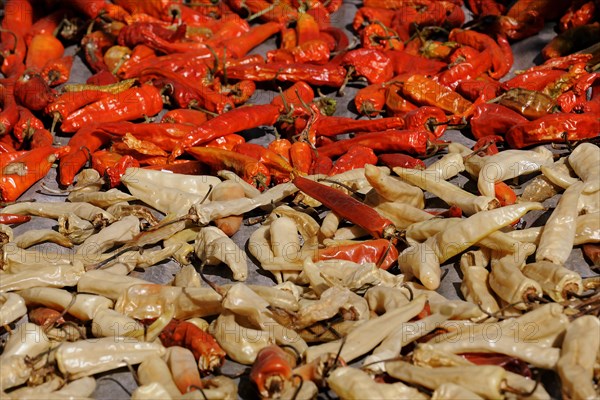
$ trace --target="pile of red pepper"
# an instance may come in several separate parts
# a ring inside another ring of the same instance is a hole
[[[39,0],[7,0],[1,25],[0,134],[0,200],[10,203],[45,176],[58,158],[60,185],[71,185],[77,172],[89,162],[106,178],[107,185],[114,188],[127,167],[138,166],[189,173],[230,169],[261,189],[290,179],[292,175],[320,173],[332,175],[378,162],[391,166],[419,167],[423,163],[406,155],[425,156],[444,146],[440,138],[448,127],[459,128],[479,141],[475,147],[497,152],[496,141],[517,149],[542,143],[590,139],[599,135],[600,93],[597,46],[586,49],[600,33],[598,1],[519,0],[508,8],[502,0],[458,0],[365,0],[354,17],[353,28],[361,43],[354,49],[345,33],[331,24],[331,16],[343,3],[339,0],[255,0],[195,1],[192,5],[178,0],[70,0],[59,2]],[[514,56],[509,42],[536,34],[549,21],[557,21],[558,34],[541,52],[546,61],[501,82],[511,69]],[[355,110],[368,120],[334,116],[335,100],[314,93],[313,86],[341,89],[349,83],[367,82],[354,99]],[[85,84],[67,84],[75,58],[65,55],[65,46],[78,43],[82,57],[93,74]],[[279,136],[266,147],[246,142],[244,131],[262,126],[274,126]],[[268,104],[249,104],[257,87],[270,88],[274,80],[286,88]],[[262,56],[251,52],[254,48],[274,36],[278,47]],[[56,147],[54,134],[71,137],[67,146]],[[147,123],[166,106],[169,110],[159,122]],[[465,24],[465,5],[475,17]]]

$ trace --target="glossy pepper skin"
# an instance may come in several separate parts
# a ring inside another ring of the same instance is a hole
[[[355,145],[359,145],[371,148],[374,152],[404,152],[421,155],[425,154],[427,150],[427,144],[429,135],[427,131],[393,130],[389,130],[381,132],[367,133],[348,139],[323,146],[318,148],[319,154],[330,157],[335,157],[343,154],[348,151],[351,146]]]
[[[372,149],[360,145],[356,145],[351,147],[348,151],[337,160],[333,168],[329,171],[328,175],[334,175],[358,168],[364,168],[365,164],[370,164],[375,165],[377,162],[377,158]]]
[[[520,114],[510,109],[499,104],[491,103],[485,103],[477,106],[474,111],[473,115],[470,120],[470,124],[471,132],[476,139],[480,139],[487,136],[494,135],[504,136],[509,129],[518,124],[527,122],[527,119]]]
[[[82,108],[69,115],[62,123],[61,128],[62,132],[75,132],[83,126],[90,123],[112,122],[137,119],[154,115],[162,110],[163,104],[159,90],[150,85],[144,85],[138,88],[133,88],[121,93],[104,98]]]
[[[394,70],[392,62],[383,52],[375,49],[363,49],[350,50],[342,59],[342,64],[348,66],[352,66],[356,72],[356,75],[364,76],[370,84],[386,82],[392,78],[394,74]]]
[[[508,144],[513,148],[519,149],[526,147],[545,143],[571,141],[592,138],[596,137],[600,131],[600,121],[597,115],[590,114],[553,113],[532,121],[523,122],[515,126],[508,131],[505,137]]]

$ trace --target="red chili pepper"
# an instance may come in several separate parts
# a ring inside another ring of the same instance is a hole
[[[493,135],[484,136],[479,138],[473,147],[473,152],[483,152],[487,155],[493,155],[498,153],[499,151],[495,143],[501,142],[500,143],[504,142],[504,138],[501,136]]]
[[[402,92],[402,83],[393,83],[387,87],[385,102],[385,107],[388,115],[393,116],[399,116],[403,117],[409,112],[417,109],[419,107],[410,101],[406,99]]]
[[[376,22],[369,25],[360,31],[361,44],[363,48],[370,49],[375,49],[380,51],[399,50],[404,50],[404,43],[399,39],[397,33],[391,29],[380,23]]]
[[[0,72],[9,78],[19,76],[24,72],[25,68],[24,61],[26,54],[26,45],[23,37],[11,31],[5,31],[11,34],[12,40],[6,40],[2,39],[0,43],[0,52],[2,55],[2,64],[0,68]]]
[[[194,125],[200,125],[208,120],[208,116],[205,112],[197,110],[184,108],[180,109],[171,110],[164,114],[160,122],[167,123],[180,123]]]
[[[3,136],[11,132],[13,128],[18,121],[19,117],[19,113],[14,94],[14,84],[12,78],[3,85],[0,84],[0,99],[2,102],[2,111],[0,111],[0,136]]]
[[[352,26],[355,31],[360,31],[361,28],[371,25],[375,23],[379,23],[387,27],[390,27],[395,16],[396,12],[392,10],[384,8],[376,7],[371,7],[364,5],[358,9],[354,16]]]
[[[305,81],[300,81],[295,83],[285,90],[279,95],[274,97],[271,102],[271,104],[277,106],[282,113],[290,111],[291,106],[302,109],[305,104],[310,104],[314,98],[314,91]]]
[[[2,29],[13,32],[18,35],[23,37],[31,29],[33,22],[33,8],[31,2],[27,0],[6,0],[4,6],[4,17],[1,24]],[[2,32],[0,36],[2,42],[9,41],[12,39],[8,33]]]
[[[541,92],[526,90],[528,89],[511,89],[502,95],[499,100],[499,104],[507,107],[519,113],[529,119],[535,119],[546,115],[552,112],[556,105],[555,99]]]
[[[114,84],[118,82],[118,78],[110,72],[106,70],[102,70],[92,75],[86,80],[86,84],[102,86],[107,85]]]
[[[346,76],[346,71],[342,66],[329,64],[323,65],[302,64],[294,63],[290,64],[274,63],[268,63],[266,64],[259,64],[236,66],[231,67],[227,69],[227,74],[228,78],[237,79],[248,79],[256,81],[270,81],[274,80],[295,82],[302,81],[317,86],[323,86],[340,87],[344,84]]]
[[[394,246],[390,246],[389,240],[383,239],[377,239],[373,240],[369,240],[354,244],[335,246],[319,249],[317,254],[313,259],[316,261],[336,259],[346,260],[361,264],[370,263],[377,264],[382,270],[387,270],[397,262],[398,255],[398,251]]]
[[[401,40],[409,40],[411,36],[415,31],[417,26],[441,26],[446,19],[446,10],[438,2],[428,1],[421,1],[417,4],[403,1],[398,6],[393,8],[398,8],[396,16],[391,27],[398,33]]]
[[[583,109],[582,109],[584,113],[593,114],[595,113],[596,115],[600,113],[600,97],[595,97],[583,104]]]
[[[359,90],[355,95],[354,102],[355,107],[359,114],[366,115],[372,117],[376,116],[383,111],[386,101],[387,86],[384,84],[373,84]]]
[[[397,75],[405,73],[413,73],[417,72],[426,75],[434,75],[446,68],[447,64],[441,61],[433,60],[420,56],[411,55],[405,51],[394,50],[384,52],[385,55],[391,60],[394,73]]]
[[[563,32],[556,36],[542,49],[541,54],[545,60],[564,56],[586,48],[593,45],[597,42],[596,38],[600,35],[600,22],[596,21],[596,22],[585,25],[575,27]]]
[[[567,70],[574,64],[587,63],[593,58],[593,54],[583,53],[576,53],[561,57],[557,57],[549,59],[540,65],[531,67],[526,71],[536,71],[556,69]]]
[[[93,153],[92,156],[92,166],[105,180],[108,187],[113,188],[120,184],[120,180],[127,168],[136,168],[140,166],[139,162],[129,155],[123,155],[105,150],[101,150]]]
[[[19,106],[18,108],[19,112],[19,120],[15,125],[13,129],[13,135],[17,141],[22,142],[26,138],[30,137],[36,129],[44,129],[44,125],[43,122],[33,115],[27,108]]]
[[[358,145],[353,146],[343,155],[336,161],[334,166],[327,175],[334,175],[358,168],[364,168],[365,164],[370,164],[375,165],[378,159],[371,148]]]
[[[19,104],[31,110],[36,111],[44,109],[46,106],[56,98],[56,94],[39,74],[26,72],[15,82],[14,91],[15,98]]]
[[[416,169],[422,170],[426,168],[425,164],[422,160],[400,153],[391,153],[387,154],[382,154],[378,156],[378,161],[391,169],[398,167]]]
[[[204,85],[193,86],[190,81],[179,74],[174,72],[166,71],[154,68],[150,68],[143,71],[140,77],[140,82],[144,83],[151,82],[156,86],[160,88],[170,85],[172,89],[172,97],[177,105],[183,109],[189,106],[202,108],[212,112],[223,113],[234,107],[233,101],[226,96]]]
[[[0,224],[10,225],[13,224],[18,224],[28,222],[31,220],[31,217],[27,215],[9,214],[4,213],[0,213]]]
[[[313,150],[307,142],[294,142],[290,149],[290,160],[291,164],[295,170],[305,174],[308,174],[311,168],[313,161]]]
[[[237,145],[245,143],[245,138],[239,135],[235,134],[228,134],[230,135],[223,136],[215,139],[205,144],[206,147],[214,147],[227,150],[233,151]]]
[[[594,243],[595,244],[590,243],[582,245],[582,249],[584,254],[590,261],[592,261],[593,265],[596,266],[600,265],[600,244]]]
[[[461,208],[455,205],[454,205],[449,208],[449,209],[442,211],[424,210],[431,214],[441,218],[461,218],[463,214]]]
[[[82,107],[106,97],[110,96],[110,93],[98,90],[84,90],[80,91],[66,92],[59,96],[52,102],[45,107],[44,112],[45,114],[49,115],[58,120],[63,120],[71,114]]]
[[[441,85],[432,79],[420,74],[416,74],[407,79],[402,86],[402,93],[410,100],[422,105],[436,106],[448,113],[459,114],[466,112],[473,104],[452,90]]]
[[[149,123],[137,124],[129,122],[114,122],[112,123],[104,123],[99,127],[105,134],[122,137],[129,133],[137,139],[147,141],[156,145],[160,148],[166,151],[172,151],[178,146],[180,146],[182,141],[190,135],[197,127],[188,124],[168,123]]]
[[[28,46],[35,35],[42,34],[53,34],[59,27],[61,23],[64,19],[68,18],[69,13],[66,8],[61,8],[57,10],[36,20],[28,31],[24,36],[24,38]]]
[[[488,50],[492,61],[492,69],[490,73],[491,78],[499,79],[509,72],[513,62],[512,57],[508,55],[508,51],[512,55],[512,53],[508,44],[504,39],[502,47],[490,37],[484,34],[471,30],[453,29],[449,36],[449,40],[458,42],[458,43],[470,46],[482,52]]]
[[[67,56],[56,59],[48,61],[44,66],[41,71],[41,75],[46,82],[47,82],[49,86],[53,87],[66,82],[69,80],[71,68],[74,60],[73,56]]]
[[[446,129],[448,120],[443,110],[438,107],[423,106],[415,110],[410,111],[404,116],[405,124],[405,129],[412,130],[427,130],[432,134],[434,138],[438,138],[442,136]]]
[[[396,229],[393,223],[389,220],[379,215],[374,209],[350,196],[338,190],[300,176],[296,176],[293,180],[294,185],[300,190],[323,204],[342,218],[346,219],[363,228],[370,234],[376,238],[390,239],[395,234]]]
[[[343,65],[352,66],[356,72],[357,75],[365,77],[370,84],[377,83],[382,83],[391,79],[394,75],[394,68],[391,59],[382,52],[374,49],[363,49],[350,50],[343,58],[342,62]]]
[[[118,5],[107,3],[102,0],[66,0],[61,3],[66,7],[73,7],[91,19],[96,19],[101,13],[113,20],[124,21],[129,15],[125,10],[125,9]]]
[[[561,32],[573,28],[588,24],[592,21],[596,12],[596,5],[593,1],[589,1],[583,4],[579,1],[572,4],[567,11],[561,18],[558,27]]]
[[[151,85],[143,85],[142,87],[129,89],[121,93],[104,98],[82,108],[69,115],[63,122],[60,129],[65,132],[75,132],[83,126],[92,122],[113,122],[137,119],[146,116],[151,116],[156,114],[162,110],[163,104],[160,92]]]
[[[210,173],[210,172],[207,166],[199,161],[195,160],[176,160],[172,163],[168,163],[164,162],[162,163],[150,164],[142,168],[146,169],[168,171],[175,173],[185,174],[190,175],[201,175]]]
[[[369,119],[357,120],[352,118],[331,116],[322,116],[316,124],[316,128],[317,136],[334,136],[347,133],[372,132],[376,132],[391,129],[400,129],[405,127],[405,119],[401,117],[393,117],[373,119]]]
[[[5,136],[0,136],[0,154],[15,152],[16,150],[15,146],[19,147],[20,143],[16,142],[12,137],[11,135],[3,135]]]
[[[360,145],[371,148],[376,152],[396,152],[401,151],[415,154],[424,155],[427,150],[428,132],[424,131],[394,130],[387,130],[389,131],[367,133],[348,139],[340,141],[318,148],[319,154],[331,157],[335,157],[344,154],[353,145]]]
[[[267,148],[278,154],[282,157],[289,162],[290,160],[290,151],[292,144],[288,139],[277,139],[270,142]]]
[[[26,67],[40,72],[41,70],[47,62],[61,58],[64,53],[64,47],[60,41],[54,36],[50,34],[38,34],[33,37],[27,51],[26,62]]]
[[[41,128],[43,129],[37,129],[31,134],[30,143],[30,148],[33,149],[50,146],[52,146],[54,141],[54,137],[48,130]]]
[[[516,88],[521,88],[531,90],[540,91],[550,83],[555,81],[563,75],[565,71],[550,69],[548,70],[540,70],[525,72],[521,74],[517,75],[513,78],[503,83],[502,85],[505,90]]]
[[[313,157],[313,161],[309,173],[314,175],[315,174],[329,175],[329,173],[333,167],[333,161],[329,157],[318,154]]]
[[[279,107],[269,104],[238,108],[214,118],[197,127],[187,134],[173,151],[171,157],[174,159],[183,153],[184,149],[205,143],[219,137],[264,125],[273,125],[279,116]]]
[[[577,96],[573,90],[570,90],[563,93],[556,98],[556,103],[560,108],[562,112],[569,113],[576,109],[582,109],[587,102],[586,95]]]
[[[490,68],[491,62],[489,55],[489,51],[486,50],[476,57],[470,60],[457,63],[451,66],[448,70],[441,72],[438,76],[438,82],[447,87],[454,90],[463,81],[477,78]]]
[[[72,184],[75,176],[88,161],[90,161],[91,153],[97,150],[103,145],[107,144],[110,140],[110,136],[105,134],[99,130],[97,123],[85,126],[72,136],[69,142],[70,152],[60,159],[59,168],[59,183],[64,186]]]
[[[292,376],[292,367],[290,355],[277,345],[273,344],[262,348],[258,353],[250,371],[250,378],[254,383],[260,394],[263,398],[271,398],[273,394],[271,386],[276,386],[271,382],[287,382]]]
[[[12,151],[0,153],[0,168],[4,169],[3,168],[10,163],[24,155],[27,154],[27,151],[18,151],[14,150],[16,151]]]
[[[472,13],[477,17],[482,17],[490,15],[503,15],[507,8],[502,4],[494,0],[467,0],[467,4]]]
[[[498,104],[492,103],[486,103],[477,106],[474,111],[473,115],[470,120],[471,132],[476,139],[480,139],[484,137],[498,135],[503,136],[513,126],[528,120],[520,114],[508,108]]]
[[[501,84],[495,80],[487,79],[469,79],[460,81],[456,89],[458,93],[462,95],[469,100],[474,101],[481,98],[487,101],[491,100],[499,96],[501,92]]]
[[[214,171],[226,169],[232,170],[238,174],[243,180],[264,190],[269,185],[271,172],[264,164],[251,157],[232,151],[217,148],[203,147],[192,147],[185,150],[195,158],[208,166]]]
[[[301,44],[288,51],[293,57],[293,62],[298,63],[325,64],[329,61],[330,53],[329,45],[324,41],[320,39],[316,39]]]
[[[528,121],[520,123],[511,128],[506,134],[505,138],[510,147],[519,149],[528,146],[553,142],[563,142],[566,140],[578,140],[596,137],[600,131],[600,122],[598,115],[588,114],[555,113],[544,116],[533,121]]]
[[[27,153],[9,163],[3,167],[3,172],[0,178],[0,198],[5,202],[11,202],[15,200],[35,183],[46,176],[55,161],[70,150],[68,146],[60,148],[56,148],[49,146],[28,151]]]
[[[494,186],[496,199],[498,200],[501,206],[511,205],[516,203],[517,199],[517,195],[512,188],[503,182],[497,182]]]
[[[85,59],[89,67],[94,73],[106,70],[109,70],[103,58],[104,53],[112,46],[114,45],[114,40],[107,34],[101,31],[95,31],[84,36],[81,41],[81,46],[83,50]]]
[[[289,176],[293,169],[291,164],[283,157],[269,149],[257,144],[251,143],[242,143],[235,146],[234,151],[254,158],[264,164],[273,174],[282,175],[289,180]]]
[[[237,38],[231,40],[224,44],[228,54],[232,55],[235,58],[239,58],[244,56],[251,50],[262,43],[273,35],[281,31],[283,27],[279,22],[268,22],[267,23],[255,26],[250,29],[250,31]]]

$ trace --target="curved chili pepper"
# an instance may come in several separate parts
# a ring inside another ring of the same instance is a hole
[[[101,31],[95,31],[84,36],[81,41],[81,45],[83,50],[85,59],[88,65],[93,72],[98,72],[106,70],[110,70],[103,59],[104,52],[114,45],[114,41],[112,37]]]
[[[328,175],[334,175],[358,168],[364,168],[365,164],[370,164],[375,165],[378,159],[371,148],[366,147],[359,145],[354,145],[343,155],[336,161],[333,168],[329,171]]]
[[[505,138],[510,147],[518,149],[533,145],[554,142],[560,142],[578,140],[596,137],[600,131],[600,121],[597,115],[591,114],[554,113],[542,117],[532,121],[523,122],[512,127],[506,134]]]
[[[468,79],[460,81],[456,89],[458,93],[459,93],[469,100],[474,101],[479,98],[481,98],[487,101],[491,100],[499,96],[501,92],[501,84],[495,80],[487,79]]]
[[[596,5],[593,1],[589,1],[581,5],[581,2],[577,2],[571,5],[565,14],[561,18],[558,26],[560,31],[565,31],[569,29],[577,27],[590,23],[594,17],[596,10]]]
[[[289,50],[290,53],[293,57],[293,62],[299,63],[326,64],[329,60],[330,54],[329,45],[324,41],[320,39],[316,39],[311,41],[305,42]]]
[[[409,168],[414,169],[418,169],[422,170],[426,168],[425,164],[422,160],[400,153],[389,153],[387,154],[382,154],[378,156],[378,161],[383,164],[392,169],[396,167]]]
[[[505,6],[494,0],[467,0],[467,4],[472,13],[477,17],[483,17],[489,15],[503,15],[506,10]]]
[[[107,144],[110,140],[110,136],[99,130],[97,123],[85,126],[74,134],[69,141],[70,150],[65,156],[60,159],[59,166],[59,183],[64,186],[72,184],[75,176],[90,159],[91,153],[97,150],[103,145]]]
[[[311,174],[317,174],[328,175],[333,167],[333,161],[329,157],[318,154],[314,158],[309,172]]]
[[[23,37],[11,31],[9,31],[13,38],[11,41],[2,41],[0,44],[0,53],[2,56],[2,63],[0,70],[5,77],[13,77],[21,75],[25,69],[24,61],[26,54],[26,45]]]
[[[355,137],[330,144],[318,148],[319,154],[331,157],[339,156],[345,153],[353,145],[360,145],[371,148],[376,152],[397,152],[401,151],[420,155],[424,155],[427,150],[427,144],[429,135],[427,131],[391,130],[381,132],[365,133]]]
[[[438,138],[442,136],[446,129],[448,120],[443,110],[438,107],[423,106],[415,110],[410,111],[404,116],[405,124],[405,129],[412,130],[425,130],[430,131],[434,138]]]
[[[103,123],[99,129],[106,134],[115,136],[122,137],[129,133],[137,139],[147,141],[153,143],[163,150],[168,151],[173,151],[176,147],[180,146],[182,141],[188,137],[197,128],[193,125],[176,123],[151,123],[137,124],[123,121],[121,122],[115,122]]]
[[[102,70],[92,75],[86,80],[86,84],[102,86],[100,85],[108,85],[115,84],[119,82],[116,76],[115,76],[110,72],[106,70]]]
[[[129,89],[121,93],[104,98],[82,108],[69,115],[63,122],[60,129],[65,132],[75,132],[83,126],[92,122],[112,122],[136,119],[146,116],[151,116],[156,114],[162,110],[163,104],[160,93],[157,89],[150,85],[143,85],[142,87]]]
[[[290,158],[290,151],[292,144],[288,139],[277,139],[270,142],[268,146],[268,149],[278,154],[282,157],[289,162]]]
[[[125,9],[118,5],[107,3],[102,0],[67,0],[62,2],[63,5],[67,7],[71,6],[86,15],[89,19],[96,19],[99,15],[104,14],[113,20],[124,21],[129,15],[125,10]]]
[[[18,151],[14,150],[16,151],[12,151],[0,153],[0,168],[3,168],[10,163],[16,159],[17,159],[26,154],[27,154],[27,151]]]
[[[56,37],[51,34],[38,34],[33,37],[28,48],[25,64],[27,68],[31,68],[37,71],[41,71],[44,66],[47,62],[61,58],[64,53],[64,46]]]
[[[405,116],[409,112],[417,109],[419,107],[405,98],[402,94],[402,83],[394,83],[389,85],[386,92],[385,105],[386,110],[388,115],[395,116]]]
[[[499,151],[496,145],[496,143],[500,142],[504,142],[504,138],[502,136],[494,135],[484,136],[479,138],[472,148],[474,152],[483,153],[486,155],[490,155],[497,154]]]
[[[517,88],[540,91],[550,83],[555,81],[564,74],[564,71],[558,70],[551,69],[545,70],[527,71],[512,78],[502,83],[503,88],[507,90]]]
[[[370,263],[377,264],[382,270],[387,270],[397,262],[398,256],[398,251],[395,246],[390,246],[389,240],[383,239],[374,239],[352,244],[328,247],[323,249],[319,249],[317,255],[312,259],[315,261],[334,259],[346,260],[361,264]]]
[[[295,83],[285,90],[279,95],[274,97],[271,104],[279,107],[282,113],[290,111],[290,107],[293,106],[296,108],[302,108],[304,104],[308,104],[312,102],[314,98],[314,91],[305,81],[300,81]]]
[[[11,224],[18,224],[28,222],[31,220],[31,217],[27,215],[12,214],[0,213],[0,224],[10,225]]]
[[[2,201],[9,202],[14,201],[35,183],[46,176],[55,161],[70,150],[69,145],[61,148],[55,148],[50,146],[31,150],[3,167],[3,172],[0,178],[0,197]]]
[[[209,173],[207,166],[199,161],[193,160],[176,160],[172,163],[167,163],[153,164],[142,167],[146,169],[168,171],[175,173],[191,175],[201,175]]]
[[[214,171],[225,169],[230,169],[237,173],[243,180],[260,188],[264,189],[269,186],[271,173],[265,165],[251,157],[232,151],[217,148],[205,147],[191,147],[186,149],[186,152],[190,154],[195,158],[208,166]]]
[[[300,176],[296,176],[293,180],[294,185],[300,190],[323,204],[342,218],[346,219],[363,228],[371,235],[377,238],[389,239],[395,234],[396,229],[393,223],[389,220],[379,215],[374,209],[350,196],[338,190]]]
[[[282,349],[276,345],[270,345],[261,349],[258,353],[250,371],[250,378],[256,386],[260,394],[265,398],[270,398],[276,387],[279,388],[283,387],[284,382],[288,381],[292,375],[292,370],[291,357]]]
[[[184,149],[211,141],[217,137],[223,136],[264,125],[272,126],[279,116],[279,107],[269,104],[247,107],[237,108],[214,118],[197,127],[187,134],[173,151],[171,157],[174,159],[183,153]]]
[[[438,76],[438,82],[449,88],[454,89],[464,80],[474,79],[480,76],[491,67],[491,61],[489,57],[489,52],[486,50],[479,54],[471,60],[457,63],[451,66],[448,70],[441,72]]]
[[[509,186],[503,182],[498,182],[494,184],[495,197],[499,202],[501,206],[505,206],[515,204],[517,200],[517,196],[513,189]]]
[[[399,40],[397,33],[391,29],[380,23],[372,23],[360,31],[361,44],[363,48],[381,50],[379,51],[398,50],[403,50],[404,46],[403,42]]]
[[[469,121],[472,135],[477,139],[495,135],[504,136],[509,129],[516,125],[527,121],[527,119],[520,114],[500,104],[488,103],[477,105],[472,116]]]
[[[470,46],[482,52],[486,50],[488,51],[492,62],[492,69],[490,72],[490,76],[498,80],[509,72],[513,62],[512,57],[512,52],[504,38],[502,47],[492,38],[484,34],[471,30],[453,29],[449,36],[449,40],[455,41],[461,44]],[[507,56],[510,51],[511,57]]]
[[[363,4],[363,6],[358,9],[354,16],[352,24],[352,28],[356,31],[360,31],[361,28],[365,27],[377,22],[389,28],[396,13],[396,12],[392,10],[384,8],[367,6]]]
[[[99,174],[105,178],[106,183],[109,188],[113,188],[119,185],[121,177],[125,172],[127,168],[133,167],[136,168],[140,166],[139,162],[129,155],[124,155],[105,150],[102,150],[92,153],[92,168],[96,170]]]

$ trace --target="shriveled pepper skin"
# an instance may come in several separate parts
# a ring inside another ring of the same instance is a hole
[[[67,132],[75,132],[83,126],[90,123],[97,122],[111,122],[137,119],[147,116],[155,115],[162,110],[163,104],[159,90],[150,85],[143,85],[142,87],[130,89],[122,93],[102,99],[83,108],[73,113],[66,118],[61,126],[62,131]]]
[[[501,105],[493,103],[485,103],[476,107],[470,122],[471,132],[476,139],[491,135],[497,135],[504,136],[508,130],[517,124],[528,121],[525,117],[510,109]]]
[[[427,149],[428,131],[392,130],[382,132],[366,133],[353,138],[340,141],[318,148],[319,154],[331,157],[339,156],[345,153],[353,145],[360,145],[371,148],[376,152],[394,152],[401,151],[416,154],[425,154]]]
[[[563,142],[566,140],[579,140],[597,137],[600,131],[600,122],[598,115],[590,114],[584,114],[557,113],[550,114],[532,121],[523,122],[515,126],[508,131],[505,138],[510,146],[518,149],[534,145],[553,142]]]
[[[383,239],[374,239],[355,244],[336,246],[323,249],[320,249],[315,257],[315,261],[320,260],[338,259],[351,261],[359,264],[370,263],[379,264],[380,268],[386,270],[396,263],[398,256],[398,251],[394,246],[390,246],[389,240]]]

